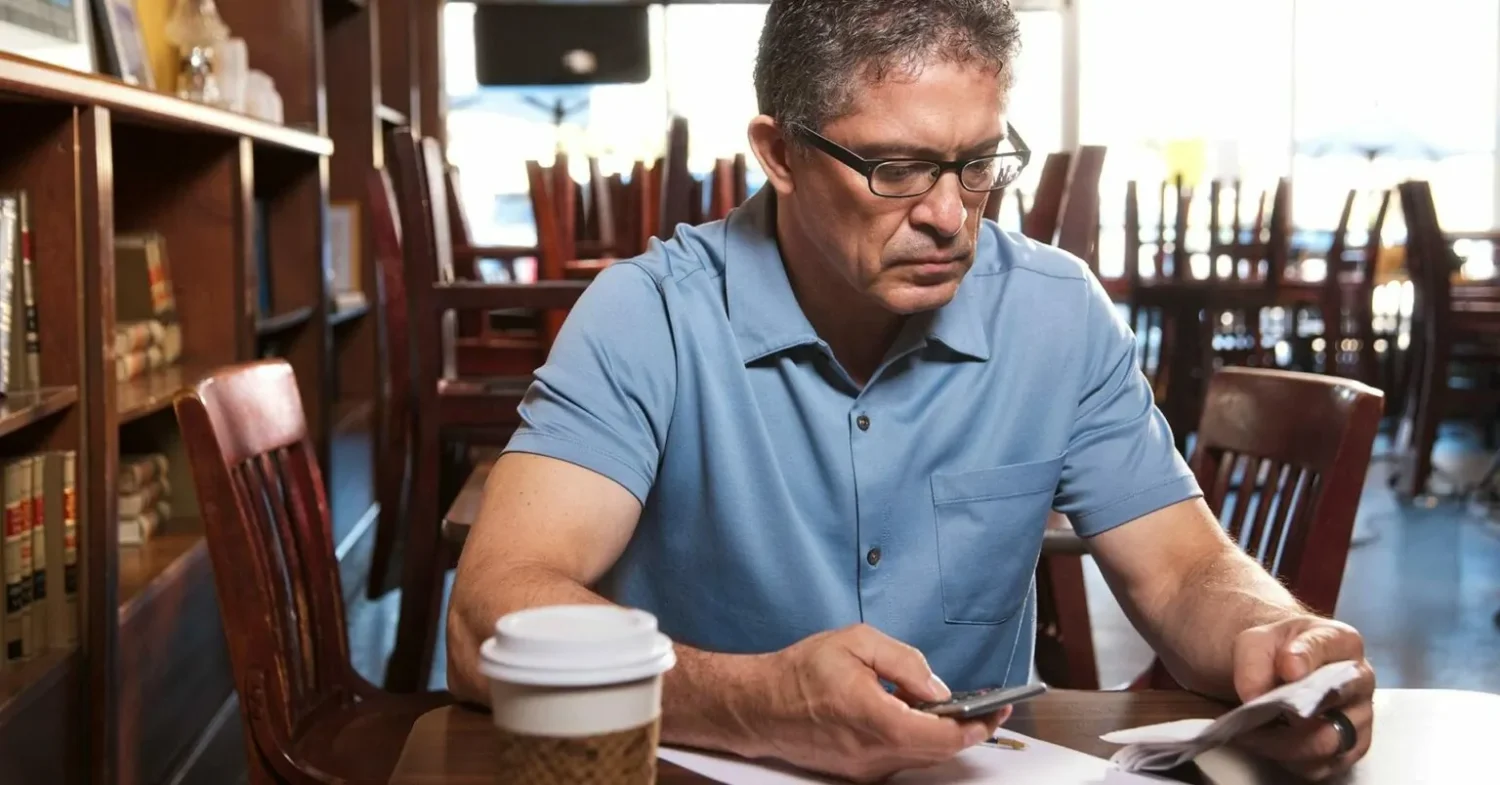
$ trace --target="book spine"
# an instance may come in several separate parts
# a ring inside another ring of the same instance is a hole
[[[4,656],[7,661],[16,662],[22,660],[23,650],[26,593],[23,589],[25,573],[23,569],[23,534],[28,533],[25,508],[29,489],[29,479],[25,475],[26,464],[15,460],[4,467],[4,568],[6,599],[4,627]]]
[[[20,254],[23,276],[23,299],[25,311],[25,359],[27,371],[26,383],[29,390],[41,387],[40,359],[41,348],[34,282],[35,278],[29,200],[25,191],[19,193],[19,228]]]
[[[31,537],[32,573],[30,639],[26,641],[24,647],[28,658],[35,656],[46,648],[49,625],[47,612],[48,606],[47,557],[44,497],[44,460],[40,455],[29,458],[31,479],[28,509],[28,517]]]
[[[8,393],[11,388],[12,378],[11,356],[13,325],[13,292],[16,265],[15,260],[19,250],[18,239],[19,224],[15,200],[7,195],[0,195],[0,394]]]
[[[64,553],[64,591],[67,620],[65,646],[76,646],[79,641],[79,628],[81,623],[78,600],[80,584],[77,539],[76,468],[76,451],[68,451],[63,456],[62,501],[63,514],[62,518]]]

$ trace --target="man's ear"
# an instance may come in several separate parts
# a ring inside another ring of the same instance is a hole
[[[774,188],[778,196],[785,196],[793,190],[793,184],[789,162],[791,151],[782,129],[772,117],[765,115],[759,115],[750,122],[748,136],[752,151],[758,160],[767,178],[767,182]]]

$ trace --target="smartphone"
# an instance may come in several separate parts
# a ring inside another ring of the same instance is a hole
[[[1044,684],[1037,683],[1010,688],[988,688],[956,693],[948,700],[913,704],[916,709],[938,715],[963,720],[978,718],[992,714],[1007,706],[1042,695],[1047,691]]]

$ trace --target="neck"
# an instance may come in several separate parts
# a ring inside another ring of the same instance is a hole
[[[858,292],[829,265],[823,264],[816,258],[820,252],[782,209],[778,208],[777,235],[781,253],[791,287],[802,310],[820,338],[828,344],[836,360],[858,385],[863,386],[874,373],[899,335],[904,323],[904,317],[891,312]]]

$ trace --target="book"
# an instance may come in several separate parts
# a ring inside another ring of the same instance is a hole
[[[24,311],[24,339],[25,389],[34,390],[41,386],[41,375],[40,368],[41,348],[35,286],[35,278],[29,200],[25,191],[20,191],[17,196],[19,207],[19,256],[22,274],[22,303]]]
[[[135,493],[151,482],[160,481],[168,491],[167,477],[168,463],[165,455],[160,453],[122,456],[117,481],[117,493],[121,495]]]
[[[39,455],[23,458],[29,465],[30,481],[29,502],[27,512],[31,543],[32,571],[30,606],[31,618],[29,628],[25,631],[30,634],[23,642],[24,653],[28,659],[39,654],[47,647],[49,598],[48,567],[44,501],[44,457]]]
[[[119,523],[119,545],[124,546],[144,545],[160,527],[165,518],[160,509],[151,509],[130,518],[120,518]]]
[[[121,494],[118,501],[118,518],[123,519],[137,516],[150,509],[166,499],[166,483],[159,481],[152,481],[134,493]]]
[[[9,662],[20,662],[24,657],[24,643],[29,622],[30,571],[31,563],[28,513],[30,487],[29,462],[17,460],[6,464],[0,477],[3,482],[4,516],[4,572],[6,596],[4,627],[4,659]]]
[[[55,451],[43,455],[43,526],[45,530],[47,575],[46,640],[52,648],[70,648],[77,645],[79,624],[78,593],[79,586],[76,523],[76,451]]]
[[[13,314],[20,313],[14,307],[14,301],[16,260],[19,253],[19,204],[14,198],[6,194],[0,194],[0,395],[10,391],[13,380],[11,361],[12,353],[12,338],[17,334],[12,331]]]

